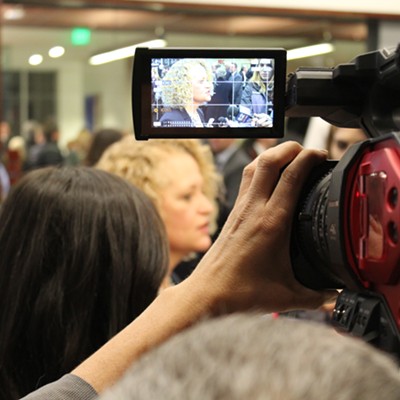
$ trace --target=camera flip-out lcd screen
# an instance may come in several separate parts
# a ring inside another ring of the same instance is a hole
[[[242,50],[190,49],[154,49],[140,48],[136,50],[134,62],[132,100],[135,135],[137,139],[160,138],[258,137],[282,137],[284,128],[284,105],[286,70],[286,51],[282,49],[246,49]]]

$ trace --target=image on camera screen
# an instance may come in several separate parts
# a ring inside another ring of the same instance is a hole
[[[135,136],[138,140],[153,138],[193,138],[228,137],[244,138],[249,137],[278,138],[283,136],[284,130],[286,68],[286,49],[195,49],[171,48],[159,49],[137,48],[135,52],[132,80],[132,108]]]
[[[222,59],[212,58],[203,59],[183,58],[152,58],[151,63],[151,75],[152,97],[151,103],[152,119],[152,127],[157,128],[211,128],[215,127],[246,128],[273,128],[274,96],[274,74],[275,60],[271,58],[259,59],[241,58],[237,59],[229,58]]]

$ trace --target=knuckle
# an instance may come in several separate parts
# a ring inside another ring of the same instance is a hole
[[[259,156],[259,159],[257,164],[257,168],[264,170],[278,170],[279,168],[279,161],[276,156],[271,153],[265,152]]]
[[[293,186],[299,182],[302,176],[301,170],[297,169],[288,167],[282,172],[281,176],[281,180],[286,184]]]
[[[254,175],[255,171],[255,167],[254,163],[251,163],[247,165],[243,170],[242,176],[245,177],[250,178]]]

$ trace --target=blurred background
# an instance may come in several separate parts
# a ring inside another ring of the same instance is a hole
[[[194,1],[75,0],[11,1],[2,0],[1,4],[1,91],[0,118],[8,123],[12,135],[19,135],[25,123],[33,120],[42,123],[50,118],[57,122],[60,133],[60,147],[65,146],[84,129],[92,131],[102,127],[112,127],[127,131],[132,130],[131,109],[131,79],[132,57],[96,65],[90,63],[91,57],[97,54],[154,40],[164,40],[163,44],[169,47],[238,47],[242,48],[281,47],[290,50],[318,44],[330,44],[328,53],[294,59],[288,62],[288,74],[300,66],[332,66],[349,61],[361,53],[387,46],[395,46],[400,37],[400,4],[391,0],[368,5],[361,1],[340,1],[327,5],[312,1],[303,1],[301,6],[292,1],[262,1],[258,0],[234,1]]]

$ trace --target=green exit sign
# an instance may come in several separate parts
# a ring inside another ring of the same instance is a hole
[[[82,46],[87,45],[90,43],[91,37],[91,30],[87,28],[73,28],[71,32],[71,43],[76,46]]]

